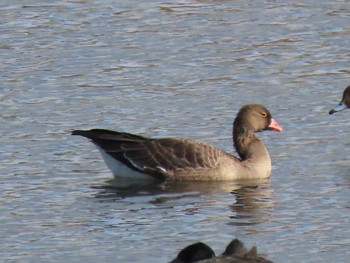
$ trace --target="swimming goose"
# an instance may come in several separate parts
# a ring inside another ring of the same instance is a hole
[[[240,159],[213,146],[205,143],[182,138],[149,138],[133,134],[102,129],[82,130],[74,130],[71,134],[84,136],[92,141],[98,148],[106,164],[116,177],[165,179],[172,180],[225,180],[248,179],[269,178],[271,171],[271,159],[263,143],[256,137],[255,133],[265,130],[282,131],[281,127],[271,116],[270,112],[264,106],[257,104],[251,104],[241,107],[233,123],[233,136],[234,146]]]
[[[340,103],[333,109],[329,111],[329,114],[331,114],[344,110],[348,108],[350,108],[350,85],[344,90],[342,99]]]
[[[245,247],[241,241],[237,239],[233,239],[222,254],[216,257],[215,258],[215,254],[211,248],[205,244],[201,242],[190,245],[179,252],[176,258],[169,263],[195,263],[193,262],[202,263],[274,263],[269,260],[258,254],[255,246],[249,250]]]

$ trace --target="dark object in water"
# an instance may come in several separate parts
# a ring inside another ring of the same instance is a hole
[[[244,246],[242,242],[237,239],[233,239],[229,244],[221,255],[215,257],[215,254],[211,248],[205,244],[200,242],[191,245],[187,247],[180,251],[177,257],[169,263],[195,263],[193,262],[202,263],[274,263],[269,260],[258,254],[255,246],[249,250]]]

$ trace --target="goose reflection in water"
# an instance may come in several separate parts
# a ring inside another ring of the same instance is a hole
[[[273,203],[271,198],[272,190],[270,187],[268,179],[262,180],[248,180],[240,182],[198,182],[194,183],[190,182],[171,182],[167,181],[160,184],[151,183],[148,185],[133,183],[128,180],[124,182],[119,178],[107,181],[105,185],[94,187],[100,190],[95,196],[101,201],[108,202],[126,198],[143,196],[147,197],[147,202],[154,204],[160,204],[172,201],[186,199],[186,205],[189,197],[191,202],[195,202],[199,206],[201,202],[205,202],[211,198],[203,200],[203,196],[207,197],[211,195],[217,195],[213,202],[217,203],[221,203],[228,206],[229,212],[224,215],[230,218],[229,224],[236,225],[249,225],[261,223],[270,220]],[[221,195],[221,193],[226,193],[229,195]],[[125,187],[121,187],[124,183]],[[216,197],[220,195],[219,199]],[[232,200],[230,196],[233,196]]]

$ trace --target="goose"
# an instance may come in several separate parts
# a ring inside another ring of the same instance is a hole
[[[259,104],[247,104],[240,109],[233,123],[233,142],[239,158],[209,144],[188,139],[180,138],[150,138],[128,133],[102,129],[80,130],[73,130],[71,135],[78,135],[88,138],[96,145],[109,169],[113,172],[115,178],[124,177],[135,179],[148,179],[182,181],[221,181],[228,180],[268,178],[271,173],[271,160],[268,152],[263,143],[256,137],[255,133],[266,130],[281,132],[282,128],[272,117],[268,109]]]
[[[344,90],[342,99],[340,103],[333,109],[329,111],[329,115],[330,113],[331,115],[337,112],[344,110],[348,108],[350,108],[350,85]]]
[[[248,251],[248,250],[244,245],[239,239],[233,239],[226,248],[224,252],[220,256],[215,256],[214,251],[210,247],[205,244],[201,242],[195,243],[186,247],[180,251],[175,259],[169,263],[195,263],[193,262],[202,263],[274,263],[269,260],[258,254],[255,246]]]

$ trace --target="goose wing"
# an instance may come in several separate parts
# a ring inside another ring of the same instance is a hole
[[[227,154],[219,149],[208,144],[180,138],[149,138],[133,134],[99,129],[92,129],[94,130],[84,131],[77,130],[72,133],[74,135],[80,135],[88,138],[100,148],[115,159],[132,169],[149,174],[156,177],[163,177],[170,176],[179,171],[189,169],[213,169],[217,167],[219,160],[222,156]]]

